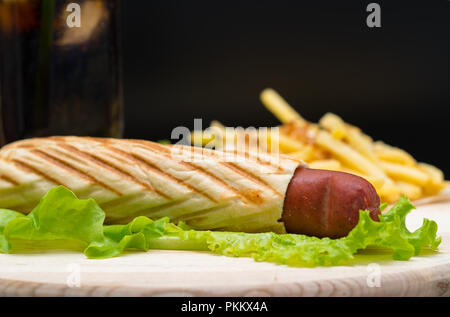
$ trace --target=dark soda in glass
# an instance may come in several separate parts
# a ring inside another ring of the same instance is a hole
[[[68,135],[110,137],[122,137],[122,95],[119,40],[119,0],[81,0],[77,1],[51,0],[0,0],[0,146],[22,138],[56,135]]]

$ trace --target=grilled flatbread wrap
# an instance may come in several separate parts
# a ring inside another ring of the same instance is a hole
[[[126,223],[138,216],[147,216],[155,219],[167,216],[174,222],[183,221],[196,229],[254,232],[272,231],[281,233],[285,231],[284,224],[279,221],[282,215],[284,198],[290,181],[296,169],[302,162],[283,156],[278,157],[247,152],[230,151],[226,152],[176,145],[166,145],[140,140],[125,140],[78,137],[50,137],[24,140],[7,145],[0,150],[0,208],[8,208],[28,214],[38,203],[40,198],[52,187],[63,185],[70,189],[81,199],[94,198],[106,213],[106,224]]]

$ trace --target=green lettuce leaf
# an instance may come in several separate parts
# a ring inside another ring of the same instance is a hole
[[[257,233],[259,234],[204,231],[194,231],[182,222],[175,226],[167,217],[155,221],[146,217],[138,217],[126,225],[103,225],[105,214],[93,199],[79,200],[71,191],[61,186],[51,190],[41,200],[37,207],[27,216],[8,210],[0,210],[0,252],[6,253],[23,252],[30,250],[57,249],[82,250],[87,257],[95,259],[118,256],[126,250],[147,251],[151,249],[184,250],[198,250],[209,251],[226,256],[241,257],[251,257],[258,261],[264,261],[293,266],[322,266],[343,264],[351,260],[357,252],[370,246],[375,246],[392,249],[395,260],[407,260],[419,254],[424,246],[436,251],[442,239],[436,237],[437,225],[434,221],[424,219],[423,225],[414,232],[410,232],[405,225],[405,219],[408,213],[415,208],[406,198],[402,198],[387,212],[382,215],[379,222],[372,221],[369,211],[361,211],[358,225],[345,237],[340,239],[318,238],[293,234]]]
[[[5,253],[9,252],[10,248],[10,244],[8,240],[5,238],[4,233],[5,226],[14,219],[21,217],[26,217],[22,214],[11,210],[4,209],[0,209],[0,251],[1,253]]]

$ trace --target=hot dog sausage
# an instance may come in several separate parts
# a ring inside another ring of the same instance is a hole
[[[371,219],[378,221],[380,199],[375,189],[369,182],[362,178],[348,173],[312,169],[299,167],[296,171],[288,187],[284,203],[282,220],[285,224],[287,232],[324,237],[337,238],[345,236],[355,227],[359,219],[359,210],[370,210]]]

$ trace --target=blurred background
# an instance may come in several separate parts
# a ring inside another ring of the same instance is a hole
[[[420,1],[375,1],[381,5],[382,28],[368,28],[366,6],[373,1],[347,1],[239,0],[217,1],[195,0],[153,0],[149,1],[121,1],[122,46],[125,137],[156,140],[169,138],[173,128],[177,126],[193,127],[193,118],[202,118],[206,126],[215,118],[228,126],[272,126],[280,124],[276,118],[263,107],[259,100],[259,94],[266,87],[273,87],[306,119],[315,122],[326,112],[333,112],[355,125],[374,138],[405,149],[418,159],[435,165],[443,169],[448,178],[450,174],[449,124],[450,120],[450,0]]]

